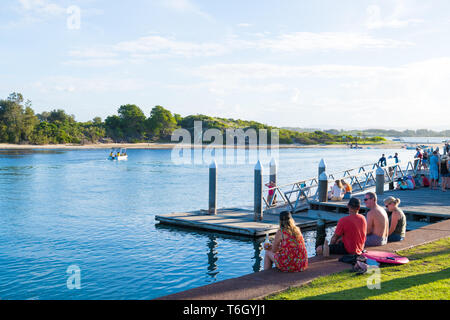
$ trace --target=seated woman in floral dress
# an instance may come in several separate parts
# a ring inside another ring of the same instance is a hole
[[[264,270],[271,269],[273,262],[279,270],[286,272],[297,272],[304,271],[308,265],[308,258],[304,240],[301,231],[295,224],[290,212],[286,211],[280,213],[280,228],[277,232],[272,245],[270,245],[266,248],[264,263]]]

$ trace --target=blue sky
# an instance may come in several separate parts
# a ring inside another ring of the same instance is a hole
[[[183,116],[200,113],[216,116],[254,120],[277,126],[328,128],[410,128],[449,129],[450,99],[450,1],[387,0],[383,1],[347,0],[285,1],[144,0],[116,1],[92,0],[2,0],[0,6],[0,97],[4,98],[13,91],[19,92],[32,101],[36,113],[61,107],[81,121],[115,114],[120,105],[129,103],[138,104],[148,116],[152,106],[161,105]]]

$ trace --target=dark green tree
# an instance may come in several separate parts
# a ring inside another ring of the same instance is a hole
[[[122,129],[125,137],[127,141],[134,142],[142,141],[146,136],[146,127],[145,123],[146,121],[146,117],[142,110],[138,106],[131,104],[123,105],[118,109],[118,111]]]
[[[161,106],[157,105],[152,110],[147,122],[148,124],[148,128],[154,138],[158,138],[164,140],[170,139],[170,136],[177,127],[177,121],[170,111],[166,109]]]

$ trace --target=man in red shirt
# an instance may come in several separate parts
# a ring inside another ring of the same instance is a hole
[[[339,220],[334,234],[330,241],[330,245],[326,240],[323,246],[316,247],[316,253],[326,256],[330,254],[361,254],[364,248],[366,237],[367,224],[364,216],[358,213],[360,208],[360,200],[354,197],[349,200],[347,206],[349,210],[349,215],[344,217]]]

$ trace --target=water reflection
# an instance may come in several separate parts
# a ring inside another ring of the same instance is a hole
[[[219,273],[217,264],[216,262],[218,261],[217,252],[216,248],[218,247],[217,240],[215,236],[211,235],[209,237],[208,235],[208,240],[207,245],[209,249],[208,256],[208,265],[207,269],[208,271],[207,273],[215,282],[217,274]]]
[[[261,238],[253,240],[254,254],[253,258],[255,261],[253,265],[253,271],[255,272],[259,272],[261,269],[261,264],[262,260],[261,257],[262,245],[263,239]]]
[[[63,150],[42,149],[0,149],[0,157],[1,157],[21,158],[28,155],[41,154],[61,154],[67,152]]]
[[[171,226],[158,223],[155,225],[155,229],[166,230],[172,233],[178,233],[196,235],[200,235],[205,237],[208,250],[207,257],[207,274],[212,281],[216,281],[224,266],[220,267],[218,261],[218,245],[219,240],[234,240],[240,242],[232,246],[238,248],[240,253],[235,254],[241,254],[246,251],[252,262],[252,272],[258,272],[262,270],[263,256],[263,246],[264,238],[262,237],[256,239],[223,233],[217,233],[180,226]],[[319,243],[323,244],[324,240],[330,238],[333,233],[335,227],[335,223],[327,224],[324,221],[320,220],[317,228],[302,230],[309,257],[315,256],[315,249]],[[224,247],[223,253],[227,250]],[[222,264],[227,259],[225,258]]]
[[[186,234],[199,235],[205,236],[207,240],[206,244],[208,249],[207,258],[207,275],[215,282],[220,272],[218,260],[218,240],[233,240],[241,242],[235,246],[239,248],[240,252],[246,251],[248,252],[250,248],[248,246],[250,243],[253,250],[251,258],[253,262],[252,268],[253,272],[258,272],[261,270],[262,262],[261,251],[262,253],[262,244],[265,238],[252,239],[245,237],[230,234],[222,233],[217,234],[202,230],[198,230],[187,227],[177,226],[171,226],[158,223],[155,226],[156,229],[165,230],[172,232],[178,232]],[[247,245],[247,250],[243,249]]]

